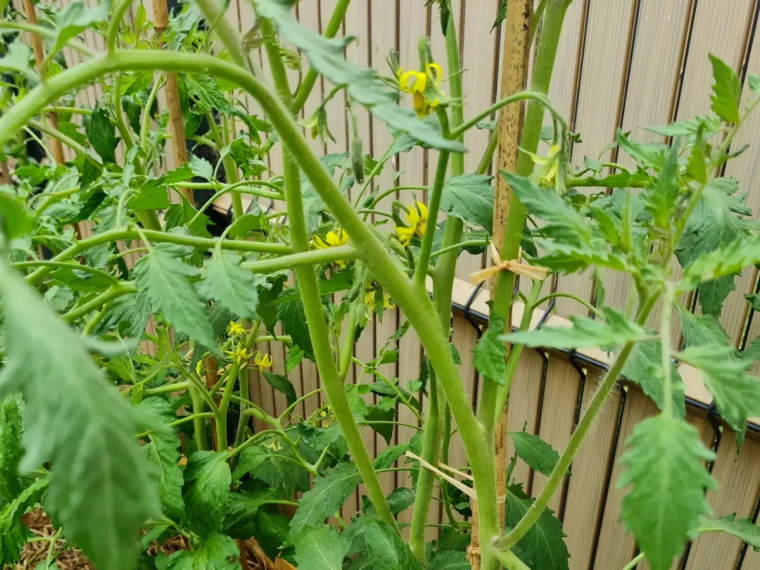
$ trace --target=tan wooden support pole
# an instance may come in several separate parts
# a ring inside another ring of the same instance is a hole
[[[41,74],[41,66],[45,58],[44,47],[40,35],[30,33],[29,36],[34,54],[37,71]],[[45,137],[47,143],[51,150],[56,163],[60,165],[65,164],[65,158],[62,143],[56,139]],[[23,0],[23,4],[26,17],[28,24],[37,25],[38,23],[34,6],[30,0]],[[46,117],[52,129],[58,130],[57,114],[51,113]]]
[[[179,93],[176,75],[175,73],[168,73],[166,82],[163,88],[169,117],[169,128],[172,140],[173,155],[176,169],[188,162],[188,158],[183,118],[179,97]],[[166,0],[153,0],[153,7],[154,29],[159,42],[159,47],[163,45],[163,35],[168,25],[168,13]],[[193,190],[186,188],[180,188],[180,191],[189,202],[194,205]]]
[[[500,89],[500,100],[526,89],[529,65],[530,45],[530,28],[533,0],[508,0],[504,31],[505,35],[502,57],[502,79]],[[523,102],[504,107],[499,115],[497,163],[498,169],[514,173],[516,169],[525,111]],[[505,515],[505,501],[500,499],[506,495],[506,457],[507,417],[505,408],[500,414],[495,427],[494,440],[496,492],[499,499],[499,522],[503,530]],[[495,178],[496,188],[494,199],[493,230],[492,242],[501,246],[504,239],[505,228],[508,215],[511,190],[497,170]],[[472,501],[472,534],[467,556],[473,570],[480,570],[478,531],[477,502]],[[506,319],[507,327],[511,327],[511,307]],[[495,279],[491,279],[491,296],[493,299]]]

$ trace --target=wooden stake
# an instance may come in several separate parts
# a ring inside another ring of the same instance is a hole
[[[529,40],[533,0],[508,0],[504,31],[505,36],[502,58],[502,79],[500,89],[500,98],[504,98],[524,90],[527,85],[530,49]],[[499,169],[515,173],[525,112],[524,103],[505,106],[500,113],[498,128],[498,143],[497,164]],[[507,417],[505,408],[500,414],[494,433],[495,471],[497,498],[502,499],[506,494],[506,434]],[[503,242],[510,201],[511,190],[502,177],[497,175],[494,201],[493,230],[492,242],[500,246]],[[473,509],[471,542],[468,548],[467,556],[473,570],[480,570],[480,555],[479,551],[477,503],[472,502]],[[499,500],[498,508],[500,527],[504,528],[505,508],[505,500]],[[507,326],[511,325],[511,311],[506,317]],[[494,292],[495,279],[491,279],[491,297]],[[518,231],[515,227],[511,231]]]
[[[175,73],[169,73],[163,88],[169,117],[169,128],[172,139],[171,145],[176,169],[188,162],[188,158],[183,118],[179,97],[178,85]],[[162,37],[168,25],[168,13],[166,0],[153,0],[153,7],[154,29],[159,42],[159,47],[163,45]],[[189,202],[194,205],[193,190],[186,188],[180,188],[180,191]]]
[[[45,58],[44,47],[40,35],[30,33],[29,36],[34,54],[37,71],[41,74],[41,67]],[[51,150],[56,163],[60,165],[65,164],[65,158],[62,143],[56,139],[45,137],[46,142]],[[26,17],[28,23],[34,25],[38,23],[34,6],[30,0],[23,0],[23,4]],[[49,124],[53,129],[58,130],[57,114],[51,112],[47,117]]]

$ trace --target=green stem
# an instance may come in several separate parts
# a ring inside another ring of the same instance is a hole
[[[155,388],[144,390],[144,396],[157,395],[182,391],[188,389],[189,383],[187,382],[178,382],[174,383],[166,384]]]
[[[470,240],[451,245],[436,251],[432,253],[430,257],[434,258],[451,251],[457,251],[460,249],[465,247],[488,246],[490,242],[489,240]]]
[[[88,314],[93,310],[114,299],[137,291],[136,285],[132,282],[119,282],[119,284],[111,287],[88,302],[81,305],[73,309],[61,316],[61,319],[68,323],[70,323]]]
[[[444,383],[444,377],[435,368],[438,358],[428,350],[428,361],[432,364],[428,387],[430,393],[421,457],[433,465],[438,463],[443,428],[442,421],[446,405],[443,394],[439,393],[439,382]],[[452,292],[457,256],[457,251],[451,251],[440,256],[436,266],[433,282],[433,303],[447,346],[449,334]],[[425,469],[420,471],[415,499],[409,543],[410,548],[417,559],[424,563],[426,526],[435,477],[431,471]],[[459,49],[453,15],[451,11],[445,39],[449,77],[450,96],[455,102],[451,106],[450,129],[455,130],[463,123],[462,88],[459,58]],[[485,479],[478,482],[478,491],[484,503],[496,503],[495,490],[493,483],[493,460],[489,449],[480,459],[481,466],[486,472]],[[460,242],[464,224],[461,219],[450,216],[446,220],[442,249]],[[454,153],[451,157],[451,176],[464,175],[464,155]],[[456,401],[452,399],[451,390],[443,385],[446,397],[455,415],[462,413]],[[480,439],[482,434],[479,427],[473,430],[473,436]],[[431,217],[427,228],[434,229],[435,217]],[[476,451],[468,449],[467,454],[471,459]],[[461,387],[461,381],[456,373],[456,382]],[[415,281],[421,279],[415,271]],[[488,513],[490,508],[486,506],[484,510]],[[440,169],[436,173],[437,180]]]
[[[59,35],[56,29],[44,27],[37,25],[33,25],[26,22],[20,22],[0,21],[0,30],[5,29],[24,31],[39,36],[44,39],[55,41]],[[76,40],[68,40],[65,44],[66,47],[70,47],[88,57],[95,57],[100,55],[83,43]]]
[[[147,139],[150,128],[150,113],[155,101],[162,82],[160,76],[154,84],[150,92],[145,106],[143,110],[143,113],[140,132],[140,146],[147,155],[148,149]]]
[[[427,192],[431,189],[426,186],[397,186],[389,189],[378,194],[370,205],[369,208],[374,208],[382,199],[399,191],[404,191],[409,190],[414,191]]]
[[[573,300],[582,305],[598,317],[603,319],[603,313],[591,304],[577,296],[568,293],[555,292],[546,295],[535,301],[535,305],[537,306],[553,298],[568,298]]]
[[[235,439],[234,446],[237,447],[242,443],[244,437],[246,424],[247,424],[249,420],[245,413],[248,405],[249,395],[249,385],[247,371],[244,370],[239,372],[238,380],[240,388],[240,396],[241,400],[239,417]]]
[[[495,558],[503,565],[506,570],[531,570],[529,566],[522,562],[514,553],[510,552],[495,552]]]
[[[164,424],[169,427],[175,427],[191,421],[195,421],[196,419],[213,417],[216,415],[212,412],[200,412],[185,416],[177,420]],[[155,430],[152,430],[139,433],[135,436],[138,438],[146,437],[152,433],[155,433]]]
[[[468,130],[506,105],[517,102],[526,100],[530,100],[549,110],[552,115],[562,128],[563,137],[567,130],[567,123],[558,110],[554,108],[544,93],[532,91],[524,91],[507,97],[494,104],[457,128],[452,129],[451,135],[455,137],[460,135]],[[532,86],[536,87],[535,77]]]
[[[42,110],[46,114],[54,113],[71,114],[78,114],[90,116],[93,114],[91,109],[71,107],[51,106],[50,107],[46,107]]]
[[[210,250],[218,246],[226,250],[278,254],[287,254],[292,252],[291,248],[285,245],[267,242],[257,242],[226,240],[221,241],[214,239],[174,234],[148,230],[115,229],[87,238],[76,243],[54,257],[51,261],[58,262],[72,258],[86,250],[101,244],[130,239],[139,239],[143,234],[149,241],[172,243],[179,245],[186,245]],[[51,271],[53,267],[42,267],[36,271],[26,276],[27,282],[33,284],[37,282]]]
[[[201,12],[208,23],[213,26],[214,31],[227,49],[228,54],[236,66],[242,69],[251,72],[251,67],[250,62],[241,45],[239,34],[231,25],[223,13],[219,11],[216,3],[212,0],[197,0],[197,4]],[[221,4],[226,8],[229,4]]]
[[[340,261],[355,259],[359,257],[359,253],[357,249],[350,245],[344,245],[318,250],[309,250],[280,257],[270,259],[266,259],[242,263],[241,267],[252,271],[256,273],[270,273],[284,269],[292,269],[309,266],[329,264]]]
[[[662,308],[660,333],[661,339],[661,359],[663,379],[663,414],[672,417],[673,413],[671,368],[672,368],[671,351],[671,319],[674,297],[674,288],[671,283],[666,282],[664,301]]]
[[[134,146],[134,141],[127,125],[125,124],[123,116],[121,100],[121,85],[122,73],[120,72],[116,74],[113,88],[114,102],[114,116],[117,128],[123,140],[127,151]],[[127,4],[127,8],[132,0],[124,0],[123,3]]]
[[[74,270],[88,273],[102,277],[110,281],[115,286],[121,283],[117,278],[99,269],[80,264],[73,262],[64,262],[41,260],[36,261],[30,261],[13,263],[12,266],[16,268],[35,267],[69,268]]]
[[[644,560],[645,556],[645,553],[641,552],[625,566],[622,570],[633,570],[640,562]]]
[[[536,521],[558,488],[572,462],[575,454],[579,448],[598,413],[603,406],[604,402],[617,381],[635,343],[629,342],[624,345],[597,390],[581,418],[566,447],[540,493],[523,517],[509,533],[493,542],[494,549],[505,551],[511,549],[528,531]],[[652,295],[642,307],[637,317],[637,323],[641,325],[645,322],[658,296]]]
[[[294,97],[292,106],[293,112],[297,116],[312,91],[318,77],[318,72],[311,67],[306,74]],[[328,38],[334,38],[342,25],[350,0],[338,0],[335,6],[330,19],[323,33],[323,37]]]
[[[432,222],[427,224],[420,248],[417,264],[413,278],[414,285],[424,291],[434,236],[437,228],[434,222],[438,216],[443,188],[446,177],[447,170],[450,153],[447,151],[440,151],[433,186],[429,196],[428,213],[428,218]]]
[[[121,0],[114,10],[106,34],[106,47],[108,52],[112,52],[116,47],[116,41],[120,25],[124,18],[126,12],[132,3],[132,0]]]
[[[94,157],[90,154],[88,150],[72,139],[56,129],[54,129],[43,123],[35,120],[28,120],[27,124],[37,130],[52,138],[56,139],[84,157],[89,162],[99,170],[103,171],[103,165]]]
[[[477,174],[484,175],[488,170],[498,145],[498,128],[494,128],[490,135],[488,143],[477,169]]]

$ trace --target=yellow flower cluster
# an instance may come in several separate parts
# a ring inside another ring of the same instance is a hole
[[[403,67],[399,67],[396,71],[396,75],[399,89],[403,92],[412,94],[413,98],[413,107],[419,119],[431,113],[430,112],[440,104],[440,87],[443,77],[443,73],[441,67],[434,63],[428,63],[425,67],[425,73],[412,70],[405,72]]]
[[[241,343],[236,343],[234,350],[228,351],[224,351],[227,355],[231,357],[234,362],[239,366],[246,362],[251,357],[251,353],[245,350]]]
[[[337,229],[328,232],[323,241],[318,235],[314,235],[313,242],[314,247],[318,249],[326,249],[347,244],[349,239],[348,233],[341,229]],[[342,269],[346,267],[346,260],[335,261],[335,265]]]
[[[367,307],[370,313],[374,312],[376,307],[375,292],[374,290],[365,292],[364,299],[364,303]],[[385,291],[383,291],[383,307],[386,309],[391,309],[395,307],[391,300],[390,295]]]
[[[254,362],[258,367],[260,372],[262,372],[264,368],[268,368],[272,366],[273,362],[271,355],[258,352],[254,358]]]
[[[428,209],[424,204],[418,201],[415,201],[407,206],[407,210],[404,214],[405,220],[408,226],[396,226],[395,230],[400,243],[405,246],[409,245],[414,235],[421,237],[424,235],[428,218]]]
[[[241,325],[231,320],[228,325],[227,332],[228,336],[243,335],[247,334],[245,328]]]

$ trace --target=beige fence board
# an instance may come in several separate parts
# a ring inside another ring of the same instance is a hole
[[[606,2],[590,2],[588,9],[588,18],[575,124],[574,129],[581,134],[583,142],[574,144],[572,151],[572,164],[582,165],[584,153],[595,159],[602,148],[613,140],[618,122],[626,69],[626,60],[633,22],[633,9],[636,3],[629,0],[610,0]],[[589,271],[557,277],[557,291],[570,292],[588,301],[592,299],[594,282]],[[566,299],[558,299],[556,313],[563,317],[581,312],[576,303]],[[611,157],[611,152],[601,159],[607,162]]]
[[[538,435],[555,449],[560,450],[564,449],[574,428],[576,406],[580,385],[580,373],[574,366],[564,359],[550,357],[547,367],[541,412],[540,426]],[[531,496],[537,496],[546,483],[547,476],[534,471],[531,492]],[[557,513],[564,500],[564,484],[554,495],[547,505]]]
[[[507,406],[507,429],[511,432],[519,432],[524,430],[535,435],[536,429],[544,371],[544,359],[538,352],[530,349],[525,349],[518,364],[510,389],[509,400]],[[531,469],[521,461],[518,461],[513,472],[513,477],[517,483],[523,483],[526,493],[530,493]],[[510,437],[507,437],[507,455],[509,459],[514,456],[514,446]]]
[[[616,389],[611,394],[588,433],[572,464],[565,503],[563,523],[563,532],[568,536],[565,540],[571,557],[570,565],[573,570],[589,568],[594,544],[594,531],[597,527],[605,504],[609,464],[613,459],[616,430],[622,391]],[[588,370],[584,385],[583,410],[587,407],[602,377],[598,370]]]

